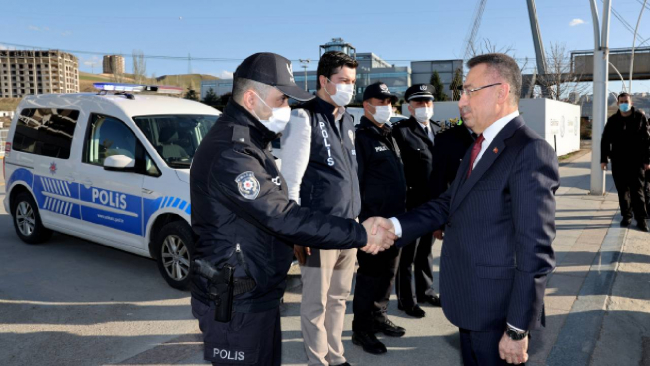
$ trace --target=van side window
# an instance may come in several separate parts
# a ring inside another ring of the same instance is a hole
[[[136,138],[133,132],[121,121],[113,117],[97,114],[93,114],[89,126],[89,131],[85,143],[85,150],[83,162],[95,165],[103,166],[105,159],[110,156],[119,155],[123,155],[133,159],[136,157]]]
[[[62,159],[69,159],[72,140],[79,115],[79,111],[68,109],[44,108],[27,108],[22,110],[17,122],[13,142],[13,150]]]
[[[109,116],[97,114],[93,114],[89,125],[84,144],[83,162],[94,165],[103,166],[105,159],[110,156],[119,155],[123,155],[136,160],[136,173],[158,177],[162,174],[154,162],[144,148],[131,129],[125,125],[122,121],[116,118]]]

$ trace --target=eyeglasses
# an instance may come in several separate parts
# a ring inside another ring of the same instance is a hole
[[[493,83],[495,84],[491,84],[484,86],[472,89],[466,90],[461,88],[459,91],[461,97],[464,95],[470,98],[473,93],[481,90],[484,89],[498,85],[502,85],[504,83]]]

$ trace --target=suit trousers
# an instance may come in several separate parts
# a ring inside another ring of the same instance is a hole
[[[432,248],[434,240],[433,233],[429,233],[421,237],[414,242],[403,247],[399,262],[399,266],[396,277],[396,293],[401,306],[407,308],[413,307],[418,301],[422,301],[426,295],[434,296],[435,292],[433,288],[433,274],[432,270],[433,264]],[[411,277],[415,277],[414,284]]]
[[[621,215],[627,219],[631,219],[633,211],[636,220],[645,220],[647,217],[644,187],[645,183],[645,173],[643,166],[631,164],[626,162],[612,161],[612,174],[618,193]]]
[[[301,314],[301,327],[308,359],[308,365],[335,365],[345,363],[344,348],[341,339],[346,308],[346,301],[350,295],[356,257],[357,249],[337,250],[320,250],[312,248],[305,264],[301,266],[302,291]]]
[[[374,331],[374,322],[384,322],[387,318],[386,314],[390,296],[392,290],[397,269],[399,263],[400,249],[394,246],[387,250],[380,252],[376,255],[368,254],[362,251],[357,251],[357,258],[359,265],[357,272],[353,303],[353,308],[354,316],[352,326],[353,331],[357,332],[362,331]]]
[[[504,360],[500,358],[498,347],[504,331],[472,331],[460,328],[461,352],[464,366],[503,366],[510,365]],[[520,366],[525,364],[521,362]]]

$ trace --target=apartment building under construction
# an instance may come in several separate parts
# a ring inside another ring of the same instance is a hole
[[[50,93],[79,93],[79,63],[77,57],[65,52],[54,50],[33,51],[29,50],[0,50],[0,98],[18,98],[28,95],[34,95]]]

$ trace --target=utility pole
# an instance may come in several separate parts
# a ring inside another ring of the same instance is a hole
[[[593,195],[602,196],[605,192],[605,172],[601,167],[600,163],[601,147],[600,147],[603,129],[607,117],[608,93],[609,38],[609,31],[611,8],[611,0],[603,0],[603,14],[602,29],[601,29],[596,0],[590,0],[593,22],[594,34],[593,77],[593,113],[592,136],[592,154],[591,169],[590,192]]]
[[[299,59],[299,63],[300,62],[303,64],[300,66],[304,68],[305,85],[305,89],[308,93],[309,90],[308,89],[307,70],[308,66],[311,61],[310,59]]]
[[[629,86],[628,88],[630,95],[632,91],[633,65],[634,61],[635,43],[637,35],[638,28],[640,24],[642,15],[644,11],[646,8],[646,4],[647,0],[644,0],[643,5],[640,12],[634,33],[632,47],[632,51],[630,63],[629,82]]]

